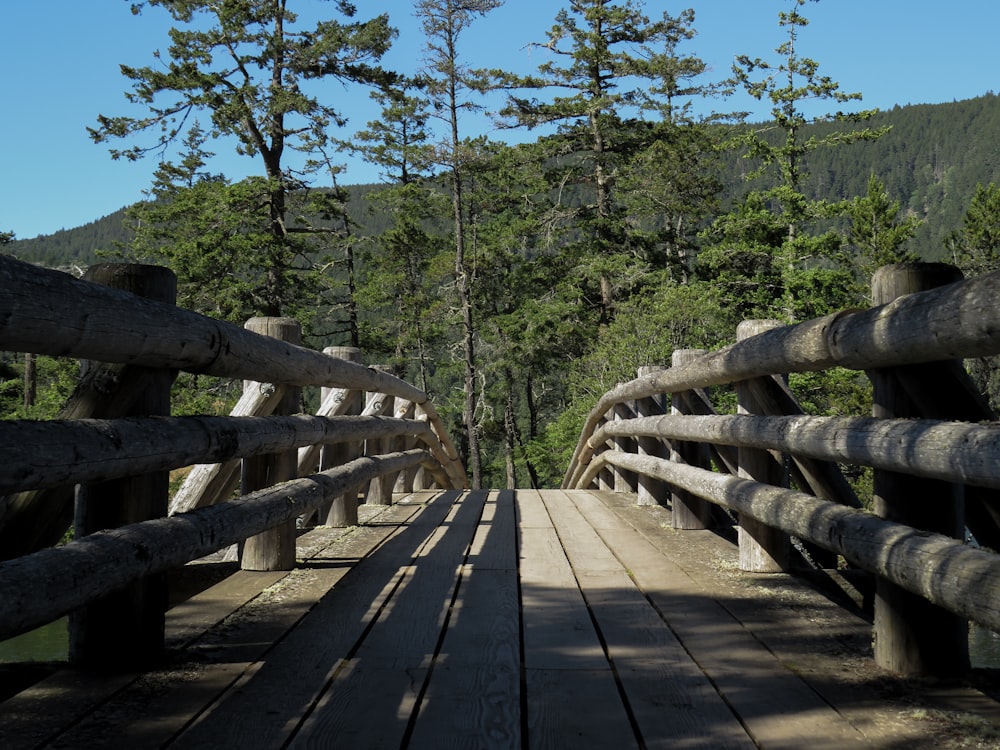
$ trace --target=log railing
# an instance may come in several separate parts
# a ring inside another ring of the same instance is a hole
[[[224,548],[239,544],[245,568],[252,540],[255,569],[285,569],[294,564],[295,521],[321,514],[318,522],[355,522],[359,492],[374,504],[391,502],[391,492],[437,487],[464,487],[466,473],[433,405],[421,390],[384,372],[353,362],[343,351],[318,352],[171,305],[175,281],[166,269],[125,264],[95,267],[85,280],[0,257],[0,351],[70,357],[86,361],[81,383],[59,419],[48,421],[0,421],[0,448],[4,456],[0,490],[0,640],[71,613],[71,658],[81,664],[130,665],[156,658],[163,645],[163,595],[160,573]],[[230,416],[169,417],[169,385],[179,370],[245,380],[244,395]],[[324,388],[317,415],[294,414],[287,397],[303,386]],[[168,509],[166,472],[196,464]],[[279,336],[298,327],[287,319],[256,319],[247,325]],[[76,539],[54,547],[75,516]]]
[[[968,668],[967,620],[1000,631],[1000,555],[1000,506],[1000,426],[960,364],[962,359],[1000,354],[1000,273],[957,282],[954,269],[936,264],[908,264],[880,269],[873,283],[874,308],[841,313],[791,326],[755,325],[763,331],[716,352],[678,353],[673,367],[652,371],[607,392],[589,414],[562,486],[569,488],[621,488],[623,477],[637,477],[639,502],[672,502],[675,528],[704,528],[724,514],[696,506],[705,502],[726,508],[738,521],[741,568],[773,572],[788,567],[789,537],[797,538],[822,566],[833,567],[838,557],[875,575],[874,644],[876,662],[899,673],[956,673]],[[873,415],[826,417],[805,415],[785,381],[786,374],[819,371],[835,367],[863,370],[873,382]],[[873,467],[873,500],[867,511],[838,469],[843,464]],[[735,386],[738,414],[715,414],[705,389],[721,385]],[[670,407],[649,410],[666,396]],[[966,543],[966,527],[980,546]]]

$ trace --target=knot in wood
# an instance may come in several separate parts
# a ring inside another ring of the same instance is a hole
[[[106,395],[113,393],[118,387],[120,380],[120,373],[112,369],[102,368],[95,376],[92,382],[94,390],[98,393]]]

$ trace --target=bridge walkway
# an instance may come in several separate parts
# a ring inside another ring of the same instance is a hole
[[[740,573],[734,544],[711,531],[672,531],[668,509],[636,506],[633,498],[605,492],[519,491],[417,492],[386,508],[363,508],[363,524],[347,530],[318,528],[299,537],[299,566],[292,572],[240,572],[216,558],[188,566],[175,585],[198,579],[197,591],[168,611],[168,662],[155,670],[109,676],[61,669],[0,704],[0,747],[228,748],[796,748],[946,748],[1000,722],[996,703],[967,683],[900,686],[870,664],[870,622],[848,596],[804,577]]]

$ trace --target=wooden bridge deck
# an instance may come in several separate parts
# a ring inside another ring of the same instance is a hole
[[[673,532],[664,508],[640,508],[611,493],[522,491],[427,493],[408,496],[351,530],[317,529],[299,537],[300,566],[290,573],[236,572],[173,607],[167,616],[168,664],[150,672],[105,676],[62,669],[0,704],[0,747],[321,748],[807,748],[814,750],[853,748],[984,747],[998,721],[996,703],[967,684],[902,684],[876,672],[867,656],[870,624],[802,579],[738,573],[733,545],[711,532]],[[233,571],[230,563],[192,564],[199,578]]]

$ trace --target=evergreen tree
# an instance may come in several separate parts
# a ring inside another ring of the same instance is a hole
[[[979,275],[1000,269],[1000,187],[991,182],[987,185],[979,184],[964,217],[961,229],[955,231],[949,236],[947,245],[953,262],[957,265],[969,276]]]
[[[343,123],[343,115],[304,90],[304,81],[323,78],[362,83],[385,80],[386,74],[375,65],[388,48],[394,33],[385,14],[364,22],[352,21],[356,8],[345,0],[334,3],[346,22],[325,19],[312,28],[298,28],[288,0],[233,0],[222,3],[206,0],[150,0],[133,4],[133,14],[149,6],[161,6],[179,26],[170,29],[171,44],[164,56],[156,51],[157,65],[145,67],[122,66],[122,74],[133,83],[129,100],[148,109],[146,116],[100,116],[90,135],[98,142],[151,134],[151,142],[112,150],[113,157],[135,160],[150,152],[165,153],[184,132],[186,122],[193,113],[206,112],[211,116],[210,136],[234,138],[238,153],[258,158],[263,167],[263,176],[247,184],[263,197],[266,217],[263,227],[247,218],[264,283],[255,304],[263,315],[280,315],[297,293],[293,270],[304,251],[286,217],[288,194],[300,185],[286,166],[286,149],[305,136],[314,144],[324,142],[329,125]],[[232,201],[225,200],[217,207],[224,208]]]
[[[856,198],[847,209],[846,214],[850,222],[847,238],[848,245],[855,249],[862,283],[868,287],[872,275],[878,267],[894,263],[918,261],[915,253],[903,249],[903,245],[912,239],[917,227],[922,223],[920,219],[911,216],[899,219],[900,203],[890,199],[883,184],[874,174],[869,179],[866,196]]]
[[[811,115],[805,111],[806,103],[833,101],[836,105],[860,99],[860,93],[845,93],[830,77],[819,74],[819,63],[799,54],[799,32],[810,23],[799,11],[809,0],[792,0],[792,10],[779,12],[779,24],[785,31],[787,40],[777,47],[778,63],[740,54],[733,65],[734,81],[756,99],[770,101],[772,120],[760,127],[744,127],[732,142],[743,149],[744,156],[758,163],[750,178],[772,172],[775,187],[750,192],[733,213],[716,221],[707,237],[724,246],[712,256],[718,270],[720,257],[739,246],[743,225],[754,215],[765,223],[765,231],[751,231],[748,236],[769,236],[770,246],[755,245],[769,254],[768,270],[780,280],[780,289],[774,289],[776,305],[769,305],[757,314],[795,319],[825,309],[830,305],[828,292],[850,284],[851,276],[847,269],[834,267],[843,241],[835,231],[822,229],[832,219],[843,215],[850,205],[849,201],[829,201],[813,198],[804,192],[808,156],[820,149],[874,140],[885,134],[886,128],[852,127],[870,119],[876,111]],[[847,128],[828,131],[821,137],[805,137],[804,127],[829,120]],[[781,134],[777,141],[766,136],[774,128]],[[779,237],[774,234],[775,217],[782,230]],[[841,294],[835,302],[850,299],[851,294]]]
[[[440,288],[436,280],[440,278],[447,238],[438,228],[449,210],[447,197],[433,180],[427,101],[412,84],[408,87],[394,86],[373,92],[373,97],[382,105],[381,116],[344,146],[380,167],[386,185],[369,194],[370,208],[389,216],[388,226],[369,239],[369,249],[364,255],[366,271],[360,292],[372,313],[370,334],[392,349],[395,369],[402,375],[412,377],[425,391],[429,390],[431,346],[440,334],[440,322],[443,316]],[[410,369],[410,362],[416,365],[415,372]]]
[[[679,123],[687,109],[678,99],[700,93],[700,89],[684,84],[705,68],[696,58],[678,58],[677,45],[693,36],[693,11],[685,11],[675,18],[664,12],[658,20],[650,20],[634,0],[616,3],[605,0],[572,0],[557,15],[546,42],[534,46],[548,50],[553,58],[539,66],[538,75],[523,77],[498,75],[505,87],[543,91],[552,95],[548,100],[512,95],[502,113],[516,124],[529,127],[556,126],[559,134],[542,140],[550,147],[545,156],[552,186],[582,185],[583,191],[557,194],[556,215],[572,214],[573,245],[568,250],[578,258],[575,271],[584,296],[593,300],[601,323],[612,319],[617,297],[626,296],[652,261],[644,235],[631,231],[628,211],[617,188],[636,156],[666,138],[663,131],[637,119],[643,111],[656,111],[667,126]],[[579,199],[581,205],[567,206],[563,198]],[[659,155],[646,155],[647,163]]]
[[[481,457],[476,423],[477,415],[475,328],[472,299],[474,280],[474,267],[467,254],[467,237],[465,192],[466,170],[470,155],[469,142],[461,136],[459,122],[461,111],[477,108],[472,96],[483,88],[484,76],[462,64],[458,47],[462,32],[473,22],[501,5],[503,0],[417,0],[415,7],[425,35],[427,89],[433,111],[437,112],[445,124],[446,134],[441,144],[440,160],[447,176],[451,193],[455,256],[454,270],[461,314],[462,348],[464,362],[462,426],[462,442],[473,489],[481,487]]]

